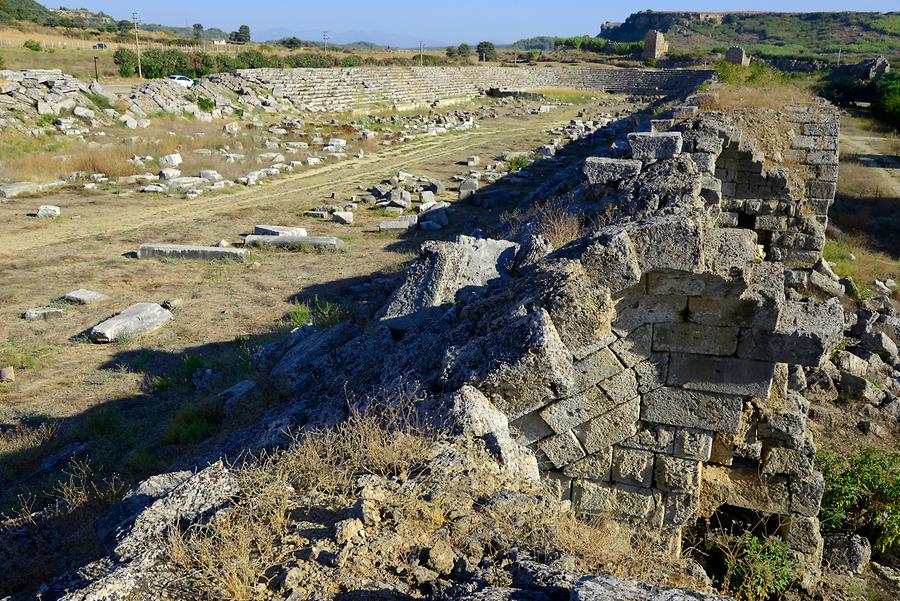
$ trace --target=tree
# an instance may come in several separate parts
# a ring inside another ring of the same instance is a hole
[[[476,49],[479,59],[483,61],[493,61],[497,60],[497,53],[495,45],[492,43],[487,41],[483,41],[478,44]]]
[[[249,26],[245,25],[241,25],[238,30],[238,34],[239,40],[243,43],[249,43],[251,40],[251,34]]]
[[[196,40],[201,40],[204,29],[204,26],[199,23],[193,25],[193,38]]]
[[[116,23],[117,28],[120,33],[126,33],[132,30],[134,25],[132,21],[126,20],[121,20]]]
[[[472,48],[467,44],[463,43],[458,46],[457,51],[458,57],[464,60],[470,58],[472,54]]]
[[[458,48],[457,48],[453,46],[449,46],[446,50],[446,56],[450,59],[454,59],[458,57],[459,53]]]

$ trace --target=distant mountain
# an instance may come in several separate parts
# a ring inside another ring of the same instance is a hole
[[[427,47],[445,47],[451,42],[425,38],[418,38],[413,36],[374,31],[357,31],[335,32],[329,31],[329,42],[338,45],[360,45],[364,43],[385,47],[402,48],[418,48],[421,41]],[[272,28],[260,31],[254,31],[252,35],[254,41],[274,41],[289,37],[295,37],[305,40],[322,40],[323,30],[298,30],[286,28]]]

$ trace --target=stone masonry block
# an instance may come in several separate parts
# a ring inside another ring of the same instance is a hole
[[[693,522],[699,509],[699,499],[696,494],[668,493],[665,499],[665,512],[664,523],[669,526],[677,527],[687,525]]]
[[[687,297],[681,296],[654,296],[644,295],[636,296],[630,295],[617,301],[616,309],[617,317],[613,324],[613,329],[626,334],[645,324],[678,321],[682,319],[682,313],[687,309]]]
[[[610,485],[578,479],[576,479],[573,484],[572,498],[576,511],[591,514],[611,513],[615,507],[616,501],[616,489]]]
[[[622,447],[643,450],[652,451],[657,453],[672,454],[675,428],[666,425],[641,422],[639,425],[638,432],[633,436],[618,444]]]
[[[633,158],[639,160],[646,161],[673,157],[681,153],[683,142],[681,132],[666,132],[660,133],[642,132],[628,133],[628,141],[631,148]]]
[[[739,329],[731,327],[722,327],[706,326],[688,323],[663,323],[654,325],[654,334],[653,347],[654,351],[664,351],[726,356],[732,355],[737,349]]]
[[[600,382],[621,372],[624,368],[617,358],[609,348],[604,348],[574,364],[575,390],[582,391],[594,386]]]
[[[622,363],[627,367],[632,367],[650,356],[652,348],[652,325],[648,324],[636,329],[623,338],[619,339],[610,346],[611,349]]]
[[[608,447],[598,451],[567,466],[563,469],[563,473],[568,477],[607,482],[611,478],[612,447]]]
[[[546,454],[549,459],[556,467],[561,468],[585,456],[585,452],[578,440],[572,431],[561,433],[538,442],[538,448]]]
[[[737,432],[740,424],[743,402],[741,397],[730,395],[688,390],[678,388],[664,387],[643,395],[641,418],[647,421],[656,422],[676,426],[705,429],[714,431]]]
[[[705,274],[658,272],[652,272],[647,275],[647,293],[651,295],[667,296],[678,295],[692,297],[714,297],[737,296],[744,292],[748,286],[740,280],[730,280],[714,274]]]
[[[701,463],[694,461],[662,455],[657,458],[654,475],[655,479],[655,487],[665,491],[676,492],[690,492],[695,490],[700,486],[701,470]]]
[[[561,501],[569,501],[572,497],[572,478],[560,473],[552,471],[547,471],[542,474],[542,480],[545,486],[551,493],[555,497]]]
[[[637,423],[640,418],[641,408],[641,398],[635,398],[605,414],[597,417],[575,429],[575,433],[588,453],[594,453],[602,449],[618,443],[635,434],[637,430]]]
[[[777,322],[778,312],[776,308],[762,305],[754,300],[730,297],[726,298],[692,297],[689,300],[689,318],[691,322],[703,325],[742,327],[774,328]]]
[[[540,411],[541,418],[557,433],[562,433],[595,417],[603,414],[613,409],[620,404],[609,397],[603,390],[595,386],[575,396],[560,400],[552,404]]]
[[[775,363],[737,359],[673,353],[670,358],[667,383],[672,386],[679,386],[689,389],[762,398],[767,399],[775,369]]]
[[[824,476],[819,472],[815,472],[803,478],[789,480],[790,498],[790,512],[808,517],[816,517],[819,511],[824,491]]]
[[[625,370],[614,376],[600,382],[599,386],[613,402],[616,405],[620,404],[639,396],[638,384],[635,372],[632,370]]]
[[[591,185],[603,185],[631,178],[639,174],[642,167],[642,162],[638,160],[617,159],[601,157],[590,157],[585,160],[583,172]]]
[[[616,482],[647,488],[651,486],[656,455],[651,452],[618,447],[614,447],[612,458],[612,479]]]
[[[674,454],[676,457],[704,462],[709,461],[711,457],[713,438],[712,432],[696,429],[680,429],[675,432],[674,439]]]
[[[512,435],[520,444],[527,445],[531,444],[554,434],[553,430],[540,416],[538,412],[533,412],[509,423],[510,431]]]
[[[620,519],[645,522],[656,514],[657,504],[661,502],[661,495],[649,489],[619,485],[616,489],[615,504],[615,514]]]
[[[667,378],[669,359],[669,353],[652,353],[647,361],[644,361],[634,366],[634,370],[638,381],[638,389],[641,394],[645,394],[660,387],[664,386]]]

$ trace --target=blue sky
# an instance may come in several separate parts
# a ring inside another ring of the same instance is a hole
[[[604,21],[620,21],[633,11],[650,9],[655,10],[725,11],[734,10],[811,11],[900,11],[898,0],[846,0],[839,2],[828,0],[788,0],[741,2],[726,0],[691,2],[600,2],[585,0],[519,0],[503,3],[491,0],[394,0],[390,1],[368,0],[258,0],[237,2],[225,0],[133,0],[126,4],[118,0],[67,0],[61,5],[85,7],[95,11],[101,10],[117,18],[128,18],[132,10],[137,10],[145,21],[182,26],[198,22],[230,31],[245,23],[251,27],[256,40],[261,33],[310,33],[325,30],[332,32],[375,32],[395,34],[437,43],[490,39],[501,43],[538,35],[554,35],[597,34]],[[45,4],[54,8],[61,3],[52,1]]]

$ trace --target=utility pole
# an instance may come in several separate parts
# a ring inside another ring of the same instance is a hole
[[[141,80],[142,78],[141,53],[140,49],[138,25],[139,21],[137,12],[133,12],[133,18],[135,38],[136,49],[138,66],[138,75]]]
[[[842,52],[842,48],[839,48],[839,52],[838,57],[837,66],[840,66],[841,64]]]
[[[99,82],[100,78],[99,79],[98,60],[100,58],[95,56],[94,58],[95,76],[95,80]]]
[[[420,43],[420,67],[424,66],[424,44],[421,40]]]
[[[514,49],[514,65],[518,64],[517,63],[517,49]]]
[[[323,45],[324,53],[327,54],[327,46],[329,38],[328,32],[324,30],[323,35]]]

